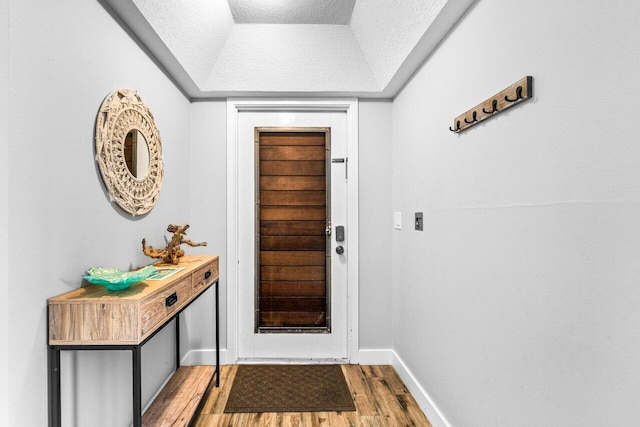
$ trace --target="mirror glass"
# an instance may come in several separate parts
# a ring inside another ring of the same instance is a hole
[[[124,153],[125,162],[130,173],[139,181],[143,180],[148,175],[150,158],[148,145],[142,133],[136,129],[133,129],[127,133],[124,143]]]

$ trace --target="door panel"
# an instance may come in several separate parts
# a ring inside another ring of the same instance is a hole
[[[264,134],[262,140],[261,144],[266,146],[271,145],[275,145],[279,146],[286,145],[304,146],[307,145],[324,146],[325,142],[325,138],[324,135],[316,132],[298,132],[294,135],[286,132],[271,132],[268,134]],[[285,133],[287,136],[287,140],[283,144],[282,137]]]
[[[266,297],[275,296],[286,296],[290,295],[303,296],[321,296],[325,294],[325,281],[307,281],[303,282],[297,281],[288,281],[284,282],[280,281],[263,281],[261,285],[262,294]]]
[[[261,262],[266,265],[304,265],[325,266],[325,255],[324,251],[265,251],[261,253]]]
[[[263,266],[260,267],[260,275],[261,280],[270,281],[321,281],[325,279],[325,270],[324,266]]]
[[[298,205],[303,206],[323,206],[325,202],[326,192],[322,191],[300,191],[293,190],[289,191],[260,191],[260,198],[261,206],[278,205],[285,205],[294,206]]]
[[[285,297],[262,297],[261,300],[262,312],[299,312],[303,313],[314,312],[320,312],[324,313],[326,310],[326,302],[324,295],[319,297],[315,297],[293,298],[289,296]]]
[[[261,190],[303,190],[301,191],[314,190],[323,191],[326,185],[324,176],[319,177],[311,176],[264,176],[260,178],[260,186]]]
[[[272,160],[274,161],[261,161],[260,164],[261,171],[263,176],[272,175],[299,175],[324,176],[325,172],[325,162],[321,160],[319,161],[307,161],[301,160],[296,162],[278,161]]]
[[[281,221],[263,221],[260,226],[260,232],[263,236],[270,235],[282,235],[285,227],[289,236],[322,236],[321,239],[324,246],[326,221],[322,221],[302,221],[285,223]],[[264,246],[264,241],[262,241],[262,242]]]
[[[288,236],[274,236],[262,235],[260,245],[261,250],[289,250],[293,249],[298,250],[325,250],[326,246],[326,238],[324,236],[305,236],[300,234],[296,235],[293,234]],[[322,231],[324,234],[324,220]]]
[[[302,221],[307,220],[324,220],[326,216],[326,209],[324,206],[320,207],[311,206],[311,207],[283,206],[273,207],[271,206],[261,207],[261,220],[272,221],[278,220],[285,221],[293,221],[298,220]]]
[[[256,171],[258,182],[258,196],[256,206],[260,232],[258,239],[256,286],[256,332],[288,332],[302,328],[329,328],[330,303],[328,298],[326,238],[323,228],[316,223],[327,224],[327,153],[329,137],[329,132],[315,132],[256,130],[256,148],[259,160]],[[314,294],[297,292],[308,282],[314,283]],[[271,292],[272,287],[263,285],[280,282],[279,294],[275,295]],[[294,283],[296,287],[286,287],[285,283]],[[278,227],[267,227],[277,221]]]
[[[324,145],[320,146],[265,146],[260,149],[260,161],[266,161],[270,160],[275,161],[280,161],[285,160],[292,161],[296,160],[305,161],[324,161],[325,157],[325,150]]]
[[[316,325],[320,327],[325,323],[326,317],[324,312],[319,312],[315,313],[311,312],[262,312],[259,319],[261,323],[268,323],[274,325],[274,327],[287,327],[293,323],[300,322],[309,325]]]

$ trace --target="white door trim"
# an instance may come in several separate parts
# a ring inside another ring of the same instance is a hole
[[[315,112],[346,112],[348,137],[347,144],[348,168],[347,201],[347,239],[350,243],[347,269],[348,291],[348,329],[347,338],[348,356],[350,363],[358,363],[359,321],[359,255],[358,224],[358,100],[350,98],[346,99],[240,99],[228,98],[227,103],[227,282],[227,363],[234,363],[238,360],[239,330],[238,307],[239,297],[238,274],[239,247],[238,240],[238,151],[238,121],[240,112]]]

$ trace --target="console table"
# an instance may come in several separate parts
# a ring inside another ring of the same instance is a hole
[[[133,374],[133,427],[150,426],[165,423],[169,425],[187,425],[196,411],[202,398],[214,377],[216,387],[219,387],[220,368],[219,361],[219,256],[183,256],[179,265],[154,264],[158,267],[178,267],[184,269],[162,280],[146,280],[121,291],[110,291],[99,285],[89,285],[49,299],[48,304],[48,368],[49,426],[61,427],[61,410],[60,351],[65,350],[132,350]],[[215,324],[216,366],[180,366],[179,325],[179,314],[191,303],[210,287],[215,287]],[[141,347],[175,318],[176,372],[143,416],[141,397]]]

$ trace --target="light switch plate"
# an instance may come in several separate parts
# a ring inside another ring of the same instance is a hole
[[[403,229],[402,228],[402,213],[398,211],[394,212],[394,229],[399,230]]]

